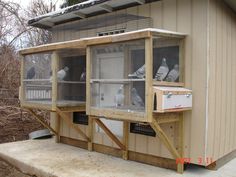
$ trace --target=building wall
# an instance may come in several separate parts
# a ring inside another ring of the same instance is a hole
[[[236,149],[236,92],[235,94],[236,86],[236,39],[236,16],[234,12],[221,0],[210,0],[209,21],[209,51],[208,53],[209,57],[208,64],[209,64],[208,71],[208,85],[209,89],[208,98],[208,112],[207,145],[207,157],[212,157],[213,159],[217,159],[227,154]]]
[[[57,30],[56,27],[53,31],[53,38],[54,42],[69,40],[90,36],[95,36],[97,32],[104,31],[111,29],[125,27],[129,30],[135,30],[148,27],[151,27],[181,32],[187,34],[185,46],[185,74],[184,74],[186,88],[193,88],[193,110],[184,114],[185,122],[185,147],[185,157],[192,157],[192,163],[198,163],[198,158],[204,158],[206,145],[205,143],[206,123],[206,105],[207,63],[207,18],[208,0],[164,0],[162,1],[155,2],[148,4],[142,5],[115,12],[113,13],[121,13],[132,14],[142,16],[151,17],[152,20],[147,21],[139,20],[134,21],[107,27],[84,31]],[[159,139],[130,133],[129,149],[140,152],[165,157],[171,157],[169,153],[164,146],[160,143]],[[177,142],[177,127],[174,123],[162,126],[173,141]],[[61,127],[62,135],[76,138],[79,136],[62,122]],[[116,146],[103,134],[95,134],[95,142],[99,142],[107,145]]]

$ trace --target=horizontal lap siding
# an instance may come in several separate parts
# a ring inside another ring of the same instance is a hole
[[[209,112],[208,117],[208,132],[207,137],[208,141],[207,148],[207,157],[211,157],[216,160],[231,152],[236,149],[236,135],[236,96],[235,92],[236,88],[236,41],[236,16],[234,12],[221,0],[210,0],[210,9],[209,13],[210,25],[209,32],[210,30],[209,42],[210,46],[209,55],[209,103],[208,108]]]
[[[193,108],[192,112],[187,112],[184,114],[185,120],[185,127],[184,125],[185,133],[185,157],[191,157],[193,163],[198,163],[198,157],[203,157],[205,149],[205,132],[206,122],[205,117],[206,111],[205,107],[206,89],[206,74],[207,40],[207,0],[165,0],[161,1],[134,7],[112,13],[122,13],[142,16],[151,17],[151,20],[138,20],[106,27],[86,31],[53,31],[54,35],[54,42],[69,40],[89,36],[95,36],[99,32],[113,29],[126,28],[128,31],[151,27],[175,31],[182,32],[187,34],[185,52],[184,50],[185,58],[185,83],[187,88],[192,88],[194,96],[193,103]],[[129,149],[131,150],[164,157],[171,157],[169,153],[166,149],[160,142],[158,138],[149,137],[130,133]],[[177,132],[178,128],[175,124],[163,125],[163,127],[168,135],[177,144]],[[95,136],[95,142],[115,146],[105,135],[98,133]],[[71,137],[72,132],[67,132],[67,128],[63,128],[63,132],[65,132]]]

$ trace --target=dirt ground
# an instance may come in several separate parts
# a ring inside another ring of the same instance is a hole
[[[0,144],[3,143],[26,140],[28,139],[28,134],[32,132],[37,130],[44,129],[42,125],[37,122],[26,110],[21,109],[19,104],[19,100],[14,98],[13,97],[12,102],[6,101],[8,102],[3,102],[1,98],[0,99]],[[0,177],[30,177],[27,175],[22,173],[18,170],[16,169],[12,166],[5,162],[0,159]],[[42,114],[46,114],[44,113],[40,114],[43,116]],[[46,119],[47,121],[47,115],[46,117],[45,115]]]
[[[34,176],[30,176],[23,173],[18,170],[12,166],[5,162],[0,159],[0,177],[32,177]]]

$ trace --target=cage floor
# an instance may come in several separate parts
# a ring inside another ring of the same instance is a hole
[[[71,107],[85,105],[85,102],[80,101],[64,100],[59,100],[61,101],[57,101],[57,106],[60,107]],[[31,100],[26,102],[34,104],[40,104],[48,106],[52,105],[52,101],[50,100],[43,100],[37,101],[39,100],[35,101],[37,100]]]
[[[102,106],[98,108],[110,109],[124,111],[131,111],[140,112],[144,112],[145,110],[145,108],[144,107],[130,106]],[[99,107],[95,107],[93,108],[97,108]]]

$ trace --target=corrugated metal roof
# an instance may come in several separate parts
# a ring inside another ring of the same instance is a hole
[[[42,15],[29,20],[28,25],[46,29],[50,28],[56,25],[64,23],[70,21],[78,20],[86,18],[100,14],[108,13],[114,11],[122,9],[133,6],[136,6],[141,4],[148,3],[155,1],[159,1],[157,0],[90,0],[71,6],[67,7],[63,9]]]

